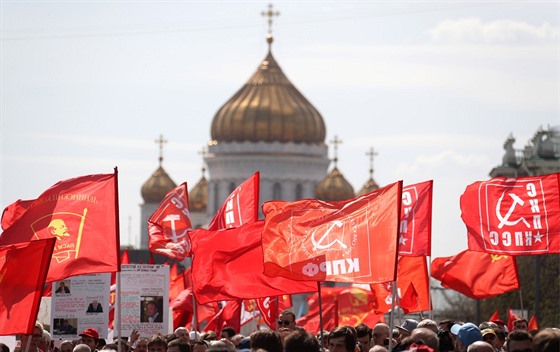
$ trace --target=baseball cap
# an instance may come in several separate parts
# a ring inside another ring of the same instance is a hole
[[[462,325],[458,324],[454,324],[449,331],[455,335],[457,335],[465,347],[467,347],[474,342],[482,340],[482,334],[480,330],[477,326],[472,323],[466,323]]]
[[[99,334],[96,329],[92,328],[87,328],[78,336],[85,336],[90,337],[95,339],[99,339]]]
[[[413,319],[406,319],[402,325],[400,326],[394,326],[397,328],[405,331],[410,332],[416,328],[419,322]]]
[[[489,328],[485,329],[484,328],[481,332],[482,336],[484,336],[488,334],[491,334],[496,335],[494,330]]]
[[[194,331],[194,330],[189,332],[189,339],[195,341],[193,340],[198,340],[200,337],[200,333],[198,331]]]

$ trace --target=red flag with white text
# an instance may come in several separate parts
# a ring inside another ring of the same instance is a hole
[[[209,230],[216,230],[239,227],[244,224],[256,221],[258,221],[260,177],[260,173],[256,172],[241,184],[229,195],[211,221],[207,228]]]
[[[1,223],[12,223],[0,236],[0,245],[4,245],[47,238],[57,238],[46,282],[58,281],[71,276],[96,273],[119,271],[119,245],[117,209],[117,174],[115,168],[115,173],[83,176],[58,182],[38,197],[16,218],[8,218],[12,213],[5,213]]]
[[[454,256],[437,258],[432,261],[431,268],[431,276],[440,281],[442,286],[459,292],[473,299],[483,299],[493,297],[519,288],[517,266],[514,257],[466,250]]]
[[[256,303],[264,321],[269,327],[273,328],[276,326],[276,322],[278,318],[278,314],[284,310],[292,307],[291,296],[289,295],[282,295],[284,296],[268,297],[256,299]]]
[[[1,246],[0,247],[0,335],[32,334],[38,313],[40,302],[56,239],[50,238],[34,241]]]
[[[188,205],[188,192],[186,183],[182,183],[168,193],[148,220],[149,244],[149,250],[154,253],[160,254],[176,260],[181,261],[190,256],[191,246],[187,232],[192,229]]]
[[[396,272],[398,235],[402,187],[402,180],[364,195],[344,201],[334,202],[326,202],[314,199],[305,199],[292,202],[272,201],[264,203],[265,224],[262,236],[262,243],[264,254],[264,274],[270,277],[282,276],[296,280],[307,280],[364,283],[394,281]]]
[[[432,211],[432,198],[433,180],[402,187],[402,199],[401,214],[399,232],[399,255],[404,256],[431,256],[431,233]]]
[[[281,277],[269,278],[263,274],[263,256],[261,244],[261,235],[264,224],[261,220],[236,228],[214,231],[197,229],[190,232],[193,254],[192,273],[194,293],[198,303],[204,303],[223,300],[240,300],[295,293],[315,292],[316,288],[316,281],[295,281]]]
[[[560,253],[560,192],[559,173],[540,176],[515,178],[495,178],[488,181],[476,182],[468,186],[460,199],[462,213],[461,217],[467,228],[468,234],[468,244],[470,250],[509,255],[534,255],[554,253]]]

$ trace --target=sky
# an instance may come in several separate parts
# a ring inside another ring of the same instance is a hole
[[[556,1],[276,1],[273,8],[281,14],[274,18],[272,52],[286,75],[323,116],[327,130],[327,142],[337,137],[343,141],[338,148],[338,167],[357,192],[369,177],[369,150],[373,147],[378,154],[374,160],[374,179],[382,186],[402,179],[405,185],[434,179],[432,257],[451,256],[467,248],[466,229],[460,217],[459,198],[468,184],[487,179],[492,168],[502,163],[503,145],[510,133],[516,138],[515,149],[523,149],[539,127],[560,126],[560,36],[559,32],[560,4]],[[267,10],[268,1],[5,1],[0,1],[0,89],[0,204],[2,208],[19,199],[33,199],[58,181],[87,174],[110,173],[118,166],[121,237],[121,244],[139,246],[141,186],[158,167],[159,148],[155,141],[161,134],[169,142],[163,146],[163,166],[175,183],[187,182],[190,190],[202,176],[202,149],[210,139],[210,127],[214,114],[253,74],[268,51],[265,37],[269,27],[261,12]]]

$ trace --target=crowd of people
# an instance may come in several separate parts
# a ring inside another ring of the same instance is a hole
[[[149,338],[141,337],[137,331],[133,331],[128,339],[115,339],[111,344],[100,338],[98,332],[92,328],[85,329],[76,340],[64,340],[59,348],[55,348],[48,332],[44,331],[40,324],[36,324],[33,334],[18,336],[21,343],[14,352],[177,352],[373,352],[560,352],[560,328],[548,328],[529,332],[527,319],[516,320],[510,332],[501,320],[483,322],[478,325],[468,322],[457,322],[450,320],[443,320],[438,323],[429,319],[418,321],[409,319],[391,329],[387,324],[379,323],[372,327],[362,324],[355,326],[340,326],[330,331],[323,331],[315,335],[296,325],[296,317],[292,311],[283,311],[278,318],[278,330],[263,329],[253,332],[249,337],[238,334],[233,327],[224,327],[219,335],[213,331],[203,332],[189,331],[184,327],[179,327],[170,335],[157,334]],[[7,346],[0,344],[0,352],[10,352]]]

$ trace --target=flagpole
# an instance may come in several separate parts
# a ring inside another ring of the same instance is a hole
[[[194,330],[194,331],[198,331],[197,320],[198,319],[197,314],[197,303],[193,292],[192,296],[193,304],[193,316],[191,325]]]
[[[524,314],[523,303],[522,295],[522,291],[523,290],[519,289],[519,296],[520,300],[521,312],[522,318],[525,318]]]
[[[122,352],[121,342],[122,344],[121,333],[121,281],[120,270],[116,273],[117,289],[117,310],[118,314],[116,315],[117,323],[118,348],[118,352]]]
[[[322,306],[321,287],[320,281],[317,281],[318,300],[319,308],[319,318],[320,336],[320,340],[322,343],[323,339],[323,324],[322,313],[323,315]],[[321,351],[323,351],[324,352],[325,348],[321,343]]]
[[[429,319],[432,320],[433,320],[433,311],[431,293],[431,286],[430,282],[431,274],[431,269],[430,265],[431,261],[431,256],[427,256],[428,266],[427,264],[428,278],[428,301],[429,315]]]
[[[394,324],[394,314],[395,308],[396,288],[397,284],[396,280],[394,280],[392,286],[392,293],[391,297],[392,297],[390,320],[390,324],[389,332],[390,330],[389,339],[388,351],[391,351],[392,347],[392,331]]]
[[[118,347],[118,352],[122,352],[121,342],[122,344],[121,333],[121,290],[120,273],[121,269],[120,265],[121,261],[120,254],[120,233],[119,210],[118,183],[118,169],[115,165],[114,170],[115,179],[114,177],[115,205],[115,220],[116,242],[117,274],[116,276],[117,282],[117,295],[118,299],[117,304],[118,311],[117,318],[117,334],[119,340]]]

